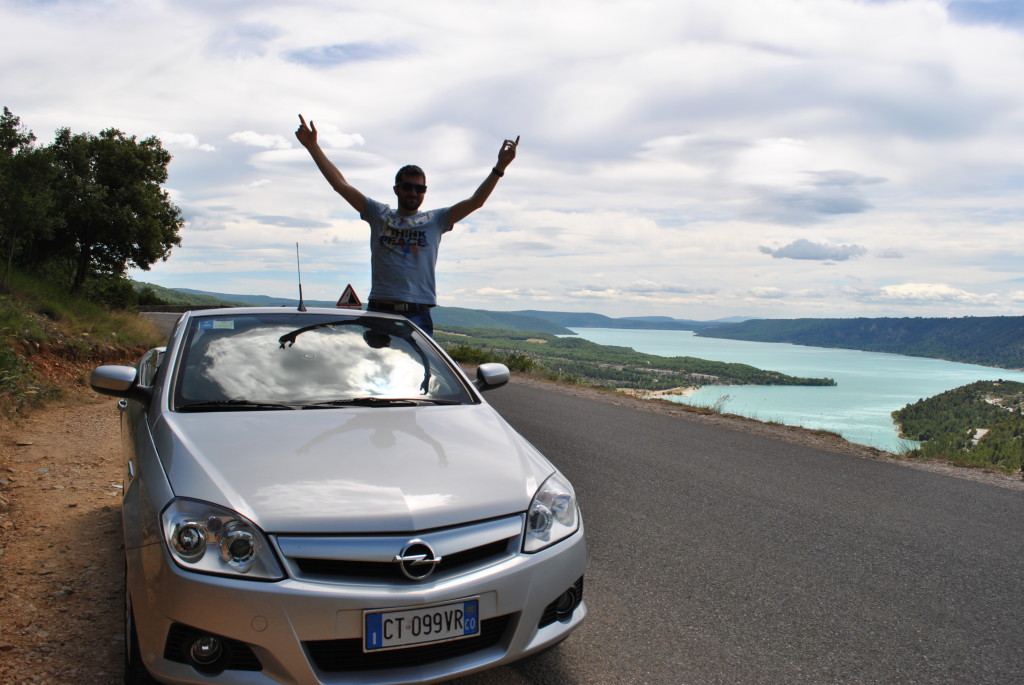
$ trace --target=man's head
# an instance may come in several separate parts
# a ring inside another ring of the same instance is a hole
[[[426,192],[425,175],[422,169],[415,165],[406,165],[399,170],[395,178],[394,192],[398,200],[400,213],[412,214],[418,211],[423,201]]]

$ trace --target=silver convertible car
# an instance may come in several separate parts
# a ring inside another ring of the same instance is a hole
[[[135,683],[321,684],[434,682],[508,663],[558,643],[579,625],[587,613],[582,597],[586,555],[583,527],[574,491],[565,477],[486,403],[480,392],[507,383],[509,370],[501,364],[482,364],[472,382],[433,340],[401,316],[332,309],[236,308],[185,313],[164,347],[151,350],[134,366],[101,366],[89,379],[95,391],[119,397],[125,455],[123,518],[126,561],[126,682]]]

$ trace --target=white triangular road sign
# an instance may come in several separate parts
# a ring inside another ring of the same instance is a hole
[[[361,309],[362,307],[361,303],[352,286],[349,283],[338,301],[336,306],[339,308],[348,308]]]

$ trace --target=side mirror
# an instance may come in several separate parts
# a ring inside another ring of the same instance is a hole
[[[499,363],[485,363],[477,366],[475,386],[481,391],[486,391],[500,387],[508,383],[510,379],[510,372],[506,365]]]
[[[98,393],[115,397],[131,399],[146,403],[151,398],[151,392],[137,384],[137,370],[134,366],[112,365],[105,365],[95,368],[90,376],[90,387]]]

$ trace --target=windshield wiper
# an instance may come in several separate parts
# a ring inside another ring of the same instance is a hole
[[[202,401],[176,406],[177,411],[237,411],[260,410],[279,410],[283,409],[294,410],[299,407],[287,404],[236,399],[227,400]]]
[[[458,400],[439,399],[423,397],[389,397],[367,396],[363,397],[348,398],[303,405],[302,409],[315,409],[345,406],[386,407],[413,406],[420,404],[431,404],[446,405],[461,404]]]

